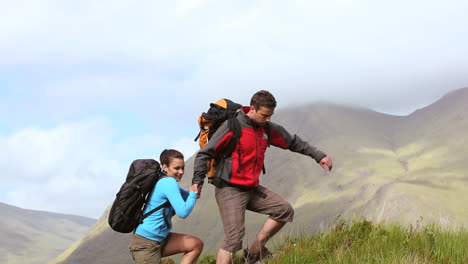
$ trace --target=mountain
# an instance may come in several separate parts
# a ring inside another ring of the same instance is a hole
[[[468,202],[468,162],[468,87],[448,94],[436,102],[407,116],[394,116],[356,107],[319,103],[278,109],[273,119],[291,132],[297,134],[332,157],[335,166],[331,172],[325,172],[309,157],[272,147],[267,152],[265,164],[267,173],[261,176],[261,183],[280,194],[295,207],[295,220],[280,233],[284,235],[318,231],[338,215],[353,218],[365,218],[377,221],[397,221],[405,224],[438,223],[445,227],[468,226],[468,212],[465,207]],[[99,233],[93,232],[92,239],[84,241],[62,258],[64,263],[131,263],[128,247],[128,235],[119,237],[106,227],[106,212],[98,224],[102,229]],[[205,244],[204,252],[213,253],[223,239],[222,225],[214,198],[214,187],[207,183],[193,213],[185,221],[174,217],[174,232],[187,233],[203,238]],[[248,212],[246,219],[246,241],[252,241],[266,217]],[[85,249],[96,251],[103,245],[105,240],[107,249],[111,243],[115,251],[105,253],[114,257],[115,261],[100,258],[97,253],[86,259],[83,253]],[[193,156],[186,163],[186,174],[180,185],[188,189],[193,171]],[[70,261],[80,257],[82,262]]]
[[[23,209],[9,205],[4,203],[0,203],[0,237],[2,237],[0,244],[0,263],[17,264],[31,264],[35,263],[40,264],[46,263],[66,249],[75,241],[84,235],[89,228],[96,222],[96,220],[84,217],[78,216]]]

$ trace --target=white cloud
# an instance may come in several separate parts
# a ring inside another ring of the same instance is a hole
[[[70,74],[66,80],[44,84],[46,93],[55,85],[64,85],[65,97],[77,90],[87,91],[89,95],[82,103],[126,94],[129,102],[138,101],[132,94],[118,89],[124,86],[125,91],[132,87],[140,97],[157,97],[161,91],[172,89],[188,96],[197,102],[206,100],[206,95],[225,96],[238,95],[238,89],[250,94],[241,97],[246,101],[254,90],[267,89],[275,91],[281,105],[299,101],[321,100],[352,103],[394,112],[407,105],[419,105],[435,100],[448,91],[467,86],[468,56],[464,49],[468,44],[468,20],[464,14],[468,4],[464,1],[413,1],[379,2],[364,0],[355,2],[337,1],[320,2],[306,1],[263,1],[250,2],[188,1],[118,1],[31,1],[9,2],[0,13],[0,29],[1,57],[4,64],[24,64],[31,68],[52,67],[49,72],[59,67],[69,68]],[[96,67],[96,72],[80,81],[80,76],[73,76],[84,67]],[[103,87],[110,89],[115,86],[117,91],[103,96]],[[116,65],[125,65],[123,70],[112,69]],[[426,90],[423,95],[414,91]],[[129,73],[139,72],[138,76]]]
[[[76,170],[77,162],[81,162],[94,159],[102,155],[105,149],[101,148],[109,145],[112,135],[108,124],[103,120],[99,119],[95,119],[78,123],[62,125],[49,130],[44,130],[36,128],[26,128],[4,139],[3,143],[0,161],[3,167],[7,167],[7,174],[2,176],[9,178],[13,175],[25,175],[31,180],[45,180],[53,176],[50,174],[57,170],[57,167],[65,166],[72,170]]]
[[[168,144],[168,139],[160,135],[152,134],[145,134],[137,136],[123,139],[122,141],[118,142],[114,145],[114,154],[118,156],[123,158],[130,163],[133,159],[142,158],[152,158],[157,160],[159,159],[159,155],[162,150],[161,148],[167,148],[166,144]]]
[[[170,148],[176,149],[183,153],[185,158],[186,159],[190,158],[193,155],[200,149],[198,142],[199,141],[195,142],[194,139],[196,137],[190,138],[186,137],[188,138],[182,138],[178,139],[174,142],[171,144]],[[188,176],[191,177],[191,176],[192,175]]]
[[[0,161],[2,185],[7,186],[3,194],[2,201],[25,208],[62,212],[93,217],[99,217],[102,212],[112,201],[116,192],[125,179],[129,164],[133,159],[145,157],[158,159],[162,146],[162,139],[156,135],[149,135],[117,142],[113,138],[113,133],[111,125],[107,120],[100,118],[95,118],[73,123],[68,123],[48,129],[28,128],[9,136],[0,136]]]

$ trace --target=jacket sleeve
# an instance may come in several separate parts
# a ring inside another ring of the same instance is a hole
[[[233,136],[233,132],[229,130],[227,121],[225,121],[216,131],[208,142],[208,144],[203,148],[199,150],[195,158],[194,165],[194,174],[192,180],[192,184],[196,184],[203,185],[206,175],[208,171],[208,162],[209,160],[217,157],[226,148]]]
[[[186,199],[184,199],[183,195],[180,190],[180,188],[177,183],[176,180],[170,177],[160,179],[161,183],[161,187],[162,193],[166,196],[174,210],[177,215],[182,218],[186,218],[191,212],[195,205],[197,196],[196,192],[189,192],[189,193]]]
[[[179,187],[180,192],[184,201],[186,201],[188,197],[190,192],[189,191]]]
[[[315,160],[318,164],[324,157],[328,156],[326,154],[302,139],[298,135],[294,134],[290,134],[285,128],[275,123],[270,123],[270,143],[274,146],[279,147],[285,149],[289,149],[290,151],[299,153],[305,155],[309,156]]]

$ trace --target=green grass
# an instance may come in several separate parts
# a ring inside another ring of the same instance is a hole
[[[268,264],[302,263],[306,264],[313,263],[387,263],[391,264],[410,263],[468,263],[468,231],[464,229],[452,230],[445,229],[437,225],[415,226],[404,227],[400,224],[376,224],[367,220],[353,221],[348,221],[338,218],[333,228],[328,231],[313,235],[303,234],[297,237],[286,238],[282,243],[273,248],[277,256],[264,262]],[[196,263],[207,264],[215,263],[215,256],[204,256]],[[240,253],[235,256],[234,263],[239,264],[243,263]]]

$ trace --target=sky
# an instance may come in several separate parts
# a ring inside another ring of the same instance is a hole
[[[247,106],[252,94],[261,89],[272,91],[278,102],[278,108],[307,103],[326,102],[359,106],[394,115],[407,115],[434,102],[450,91],[468,86],[468,1],[409,0],[377,1],[373,0],[283,1],[230,1],[200,0],[173,1],[87,0],[0,0],[0,181],[0,202],[24,208],[99,218],[112,201],[125,178],[131,161],[138,158],[159,158],[159,153],[166,148],[180,149],[189,158],[199,147],[193,140],[198,132],[197,117],[213,102],[226,97]]]

